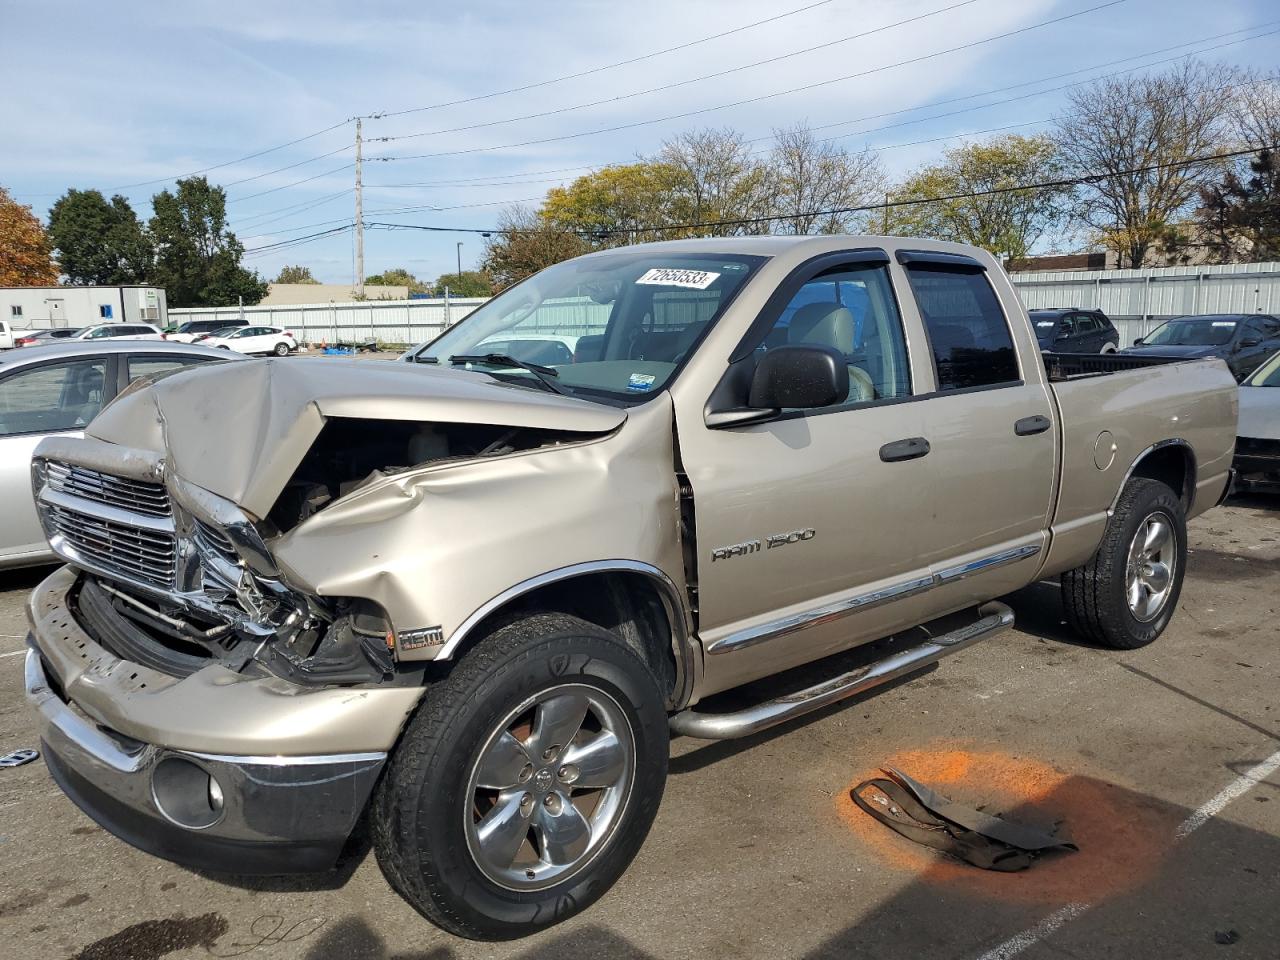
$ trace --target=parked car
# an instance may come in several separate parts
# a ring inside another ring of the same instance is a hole
[[[112,339],[151,340],[162,340],[161,330],[152,324],[144,323],[101,323],[82,328],[74,335],[65,339],[73,341]]]
[[[165,331],[164,338],[173,342],[192,343],[202,339],[202,335],[209,335],[222,330],[230,332],[239,327],[243,327],[248,325],[247,321],[237,318],[223,319],[195,320],[185,322],[171,331]]]
[[[80,328],[56,328],[26,332],[15,341],[15,347],[45,346],[65,340],[74,339],[80,332]]]
[[[283,357],[297,350],[297,343],[291,332],[278,327],[246,326],[219,329],[211,334],[198,340],[201,345],[249,354],[274,355]]]
[[[1240,386],[1238,433],[1234,464],[1237,472],[1236,488],[1242,491],[1280,493],[1280,352],[1277,352]]]
[[[1280,318],[1263,314],[1221,314],[1181,317],[1169,320],[1122,352],[1129,354],[1187,358],[1218,357],[1224,359],[1238,380],[1243,380],[1280,347]]]
[[[54,779],[103,827],[148,852],[211,870],[272,873],[327,869],[367,811],[377,858],[397,891],[430,920],[462,936],[499,940],[536,932],[590,906],[625,870],[654,822],[666,779],[670,733],[712,739],[745,736],[912,672],[1012,625],[1013,610],[992,598],[1058,576],[1067,620],[1093,643],[1131,650],[1156,640],[1174,615],[1187,558],[1187,524],[1226,494],[1235,438],[1237,386],[1222,361],[1063,356],[1052,381],[1015,288],[991,254],[962,245],[892,237],[764,237],[684,240],[613,249],[557,264],[491,299],[418,352],[414,363],[247,363],[166,379],[115,401],[80,438],[44,440],[31,469],[45,530],[66,566],[35,588],[26,684]],[[586,287],[613,306],[591,357],[541,366],[488,348],[532,329],[574,331],[578,318],[559,305]],[[904,640],[857,672],[832,666],[815,686],[717,710],[706,697],[892,634]],[[79,493],[59,488],[68,469],[94,478]]]
[[[1030,311],[1031,323],[1041,350],[1066,353],[1114,353],[1119,347],[1119,333],[1103,312],[1098,310],[1084,310],[1077,308],[1056,308]]]
[[[0,356],[0,505],[0,569],[56,561],[38,522],[31,494],[30,469],[32,450],[47,436],[77,437],[102,407],[133,380],[163,374],[191,365],[230,359],[225,352],[116,338],[94,342],[62,342],[34,350],[22,350]],[[78,482],[70,473],[63,489],[70,493]]]
[[[6,350],[13,349],[18,345],[17,341],[29,334],[31,331],[14,328],[8,321],[0,320],[0,350]]]

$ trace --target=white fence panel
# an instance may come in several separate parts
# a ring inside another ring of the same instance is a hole
[[[313,344],[375,340],[387,344],[415,344],[429,340],[485,302],[485,298],[452,298],[447,301],[443,299],[392,301],[368,301],[314,304],[262,305],[250,307],[186,308],[169,310],[170,323],[180,325],[188,321],[210,319],[237,322],[241,314],[249,324],[281,327],[292,332],[299,341]]]

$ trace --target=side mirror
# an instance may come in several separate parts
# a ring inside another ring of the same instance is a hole
[[[807,409],[825,407],[844,400],[849,390],[849,372],[844,356],[833,348],[813,345],[786,345],[767,351],[758,363],[752,379],[748,402],[751,409]]]
[[[812,409],[843,402],[849,392],[849,371],[844,355],[833,348],[815,345],[786,345],[772,348],[761,354],[753,369],[742,362],[732,365],[708,402],[703,419],[709,428],[716,429],[765,422],[777,417],[783,409]],[[748,397],[746,406],[739,405],[744,394]]]
[[[1139,346],[1143,344],[1145,338],[1139,337],[1134,340],[1133,343],[1134,346]]]
[[[1261,342],[1261,340],[1256,338],[1247,338],[1240,341],[1239,346],[1241,348],[1250,348],[1258,346]]]

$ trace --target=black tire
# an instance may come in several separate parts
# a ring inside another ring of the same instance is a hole
[[[287,356],[290,352],[290,349],[287,343],[281,341],[275,345],[273,351],[276,356],[281,357]]]
[[[509,940],[545,929],[585,909],[608,890],[628,866],[645,839],[660,804],[667,774],[669,734],[662,691],[648,666],[616,636],[580,619],[560,614],[532,614],[499,629],[468,652],[445,678],[431,685],[390,759],[370,807],[370,823],[377,859],[392,887],[431,922],[458,936],[480,940]],[[465,824],[475,808],[470,779],[481,753],[510,712],[529,699],[566,683],[599,690],[620,708],[634,740],[633,776],[611,831],[592,854],[560,882],[535,890],[510,889],[487,876],[471,853]]]
[[[1060,576],[1066,621],[1074,631],[1084,638],[1115,649],[1136,649],[1150,644],[1165,630],[1176,608],[1186,565],[1186,525],[1183,505],[1177,494],[1164,483],[1144,478],[1133,478],[1125,485],[1097,552],[1087,563]],[[1152,619],[1143,621],[1131,609],[1127,595],[1129,552],[1138,530],[1156,515],[1162,515],[1170,522],[1175,540],[1173,554],[1175,558],[1168,597]]]

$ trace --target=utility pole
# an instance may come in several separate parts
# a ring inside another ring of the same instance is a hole
[[[462,277],[461,250],[463,245],[462,240],[456,243],[457,259],[457,273],[460,286],[461,285]]]
[[[354,293],[357,298],[363,298],[365,294],[364,249],[364,231],[362,201],[362,118],[357,117],[356,122],[355,146],[355,274]]]

